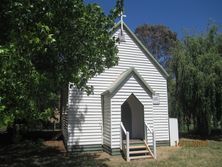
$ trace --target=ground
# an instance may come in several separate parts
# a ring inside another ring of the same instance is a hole
[[[148,167],[158,166],[163,167],[171,166],[192,167],[190,166],[212,167],[221,166],[222,158],[222,141],[216,141],[212,140],[208,141],[194,140],[184,140],[184,139],[180,142],[182,146],[176,147],[158,147],[157,153],[159,158],[156,160],[146,159],[148,160],[134,160],[130,162],[126,162],[121,156],[111,156],[103,152],[99,153],[92,153],[84,154],[76,156],[66,153],[65,149],[63,145],[62,141],[43,141],[39,140],[34,142],[29,140],[20,142],[16,144],[9,144],[0,146],[0,166],[7,167],[26,167],[24,166],[33,167],[46,167],[50,166],[55,167],[65,167],[84,166],[82,167],[91,166],[97,166],[108,167],[112,166],[133,167],[137,167],[141,166]]]

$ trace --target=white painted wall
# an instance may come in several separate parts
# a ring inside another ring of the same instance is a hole
[[[152,120],[153,121],[156,134],[156,140],[158,141],[169,140],[168,119],[167,90],[167,84],[166,80],[162,75],[157,69],[126,32],[124,31],[126,42],[123,42],[117,45],[119,51],[118,55],[119,57],[119,61],[118,65],[112,68],[106,70],[101,74],[96,76],[90,80],[89,79],[88,85],[94,85],[94,94],[89,96],[84,92],[80,92],[74,88],[69,91],[68,110],[68,139],[67,144],[68,146],[75,145],[81,145],[102,144],[104,140],[103,141],[102,134],[102,120],[101,93],[108,89],[112,84],[119,76],[122,72],[126,71],[129,67],[134,67],[151,87],[155,92],[159,93],[160,97],[160,105],[153,105],[150,98],[146,98],[141,96],[141,100],[145,103],[146,107],[147,113],[154,113],[152,118],[146,114],[146,120],[151,124]],[[112,101],[112,106],[113,111],[111,119],[119,119],[119,116],[114,114],[119,111],[120,108],[115,108],[119,106],[118,98],[123,96],[121,100],[126,100],[128,91],[127,89],[122,89],[124,90],[118,93],[118,97]],[[115,148],[119,146],[119,136],[118,138],[119,130],[119,121],[114,121],[111,128],[113,129],[111,133],[107,131],[113,138],[114,142],[112,143],[112,147]],[[144,91],[139,87],[131,85],[131,91],[137,92],[138,96]],[[113,34],[116,36],[118,35],[119,29]],[[137,84],[137,82],[133,82],[133,78],[129,82]],[[114,103],[118,103],[117,105]]]
[[[179,134],[178,129],[178,122],[177,118],[169,118],[170,135],[170,146],[177,146],[179,142],[179,137],[178,132]]]
[[[108,95],[104,95],[104,115],[103,130],[103,144],[105,144],[105,145],[110,147],[111,149],[111,118],[110,105],[111,107],[110,101],[110,97]]]
[[[112,120],[111,124],[112,128],[111,130],[112,138],[112,144],[111,148],[119,148],[120,146],[120,131],[121,113],[121,106],[129,96],[133,93],[143,105],[144,107],[144,121],[147,122],[150,127],[153,128],[153,110],[152,99],[150,95],[142,88],[136,79],[135,79],[132,75],[128,81],[127,81],[123,87],[121,87],[119,91],[112,97],[111,102],[111,113]],[[148,136],[148,143],[151,144],[152,144],[152,140],[151,136]]]

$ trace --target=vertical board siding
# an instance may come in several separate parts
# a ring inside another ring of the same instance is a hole
[[[147,122],[150,127],[153,128],[153,110],[152,105],[153,107],[151,95],[147,94],[147,92],[145,91],[134,77],[135,76],[131,76],[126,82],[111,99],[111,114],[112,120],[111,124],[112,128],[111,130],[112,134],[112,144],[111,148],[119,148],[120,146],[120,132],[121,112],[121,105],[126,101],[129,96],[133,93],[143,105],[144,107],[144,122]],[[150,144],[152,141],[152,139],[150,135],[148,135],[148,143]]]
[[[167,86],[166,79],[162,75],[126,32],[124,31],[126,42],[123,42],[117,45],[119,51],[118,55],[119,59],[118,65],[112,68],[106,70],[102,73],[94,77],[88,81],[88,85],[92,85],[94,89],[93,95],[86,96],[87,94],[78,90],[75,88],[69,89],[68,112],[68,145],[78,145],[101,144],[104,142],[111,145],[111,137],[110,139],[111,132],[107,129],[110,125],[108,121],[108,115],[106,115],[104,127],[102,127],[103,123],[102,109],[101,102],[101,94],[110,87],[119,76],[120,74],[124,72],[131,67],[134,67],[154,91],[160,95],[160,105],[154,105],[153,107],[150,97],[146,98],[141,96],[139,92],[136,96],[140,96],[141,100],[146,106],[146,112],[145,117],[148,122],[153,121],[156,134],[157,141],[165,140],[169,140],[168,123],[168,116],[167,93]],[[115,129],[114,127],[109,127],[115,130],[112,131],[113,140],[114,140],[112,147],[117,147],[119,140],[114,134],[119,134],[119,130]],[[115,108],[116,104],[111,106],[114,114],[119,108]],[[115,116],[115,114],[111,116],[113,119],[120,120],[119,116]],[[125,92],[119,92],[119,95],[123,93],[124,99],[127,92],[124,88]],[[119,127],[118,123],[114,121],[113,126]],[[117,30],[114,34],[114,36],[118,36],[119,30]],[[148,115],[152,113],[153,109],[153,119]],[[118,101],[112,100],[112,103],[119,103]],[[138,85],[138,82],[133,83]],[[108,100],[107,102],[107,106],[108,108]],[[104,134],[104,137],[101,135]]]

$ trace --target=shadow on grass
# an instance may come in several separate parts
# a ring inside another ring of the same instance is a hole
[[[220,129],[213,129],[211,132],[211,134],[207,136],[202,136],[198,135],[195,131],[186,132],[182,133],[179,134],[180,138],[196,139],[205,140],[211,140],[218,141],[222,141],[222,130]]]
[[[16,144],[5,145],[0,147],[0,166],[4,166],[5,167],[9,166],[12,167],[26,167],[24,166],[33,167],[44,167],[48,166],[57,167],[57,166],[62,167],[60,166],[68,167],[79,166],[77,167],[86,166],[98,166],[107,167],[106,162],[110,160],[106,159],[98,159],[98,154],[92,154],[70,155],[65,154],[67,153],[62,152],[55,147],[49,147],[42,144],[42,142],[37,142],[25,141],[20,143]]]

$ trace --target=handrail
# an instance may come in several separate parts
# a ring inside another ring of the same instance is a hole
[[[126,159],[128,161],[130,161],[129,154],[129,132],[127,131],[126,130],[122,122],[120,124],[120,146],[121,150],[125,153]],[[122,130],[126,136],[126,147],[125,149],[123,145],[123,141]]]
[[[125,134],[127,133],[127,132],[123,124],[122,123],[121,121],[120,125]]]
[[[144,122],[147,128],[150,132],[152,134],[153,144],[153,154],[151,151],[151,153],[153,156],[155,160],[157,158],[156,147],[156,141],[155,132],[156,131],[152,130],[151,129],[147,123],[145,122]],[[146,134],[146,143],[148,141],[147,132]]]
[[[152,133],[153,133],[153,132],[147,123],[145,121],[145,124],[148,130]]]

